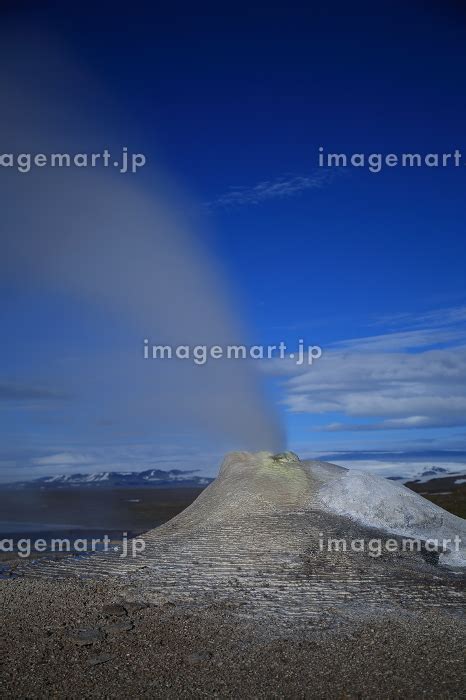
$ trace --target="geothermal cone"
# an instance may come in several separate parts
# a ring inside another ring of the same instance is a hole
[[[26,568],[29,575],[115,577],[126,598],[190,605],[226,604],[243,615],[273,615],[277,620],[293,616],[301,620],[339,610],[347,614],[378,611],[398,605],[443,606],[457,612],[465,602],[460,591],[461,567],[465,564],[464,549],[454,547],[454,537],[466,541],[465,521],[432,504],[406,488],[386,479],[348,470],[328,463],[301,460],[291,452],[281,454],[236,452],[229,454],[224,461],[217,479],[184,511],[168,523],[145,534],[146,550],[135,559],[122,559],[118,555],[102,554]],[[403,541],[418,540],[414,551],[402,547]],[[380,542],[383,551],[369,550],[369,542]],[[396,544],[387,552],[384,544],[389,540]]]

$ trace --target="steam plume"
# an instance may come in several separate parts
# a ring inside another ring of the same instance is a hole
[[[138,174],[121,175],[111,169],[41,168],[22,174],[3,167],[4,194],[1,274],[75,297],[105,309],[127,325],[135,352],[113,353],[103,364],[88,367],[88,376],[113,387],[120,382],[119,400],[125,402],[125,410],[151,414],[154,421],[169,419],[187,424],[191,429],[222,436],[239,449],[280,449],[284,443],[276,417],[265,399],[256,372],[244,361],[211,361],[200,367],[186,361],[165,360],[157,365],[142,362],[142,340],[147,337],[158,344],[221,346],[246,342],[244,332],[234,315],[224,280],[181,212],[187,208],[185,199],[167,188],[159,172],[150,182]],[[101,110],[85,117],[86,109],[99,101],[88,80],[61,54],[44,54],[44,41],[30,41],[31,51],[25,56],[23,40],[21,54],[12,42],[2,42],[0,84],[5,105],[0,125],[5,151],[43,153],[102,151],[114,139],[101,124],[112,125],[112,114]],[[82,375],[74,389],[83,391]]]

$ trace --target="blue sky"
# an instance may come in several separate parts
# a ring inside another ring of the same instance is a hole
[[[328,455],[342,463],[383,470],[383,465],[466,463],[466,287],[465,283],[466,101],[465,14],[458,3],[369,3],[308,3],[301,5],[201,5],[161,9],[148,3],[142,9],[117,11],[104,4],[92,8],[92,22],[84,11],[45,2],[39,11],[26,3],[21,13],[5,6],[5,22],[28,27],[28,35],[49,32],[104,95],[115,117],[117,140],[147,155],[148,163],[140,180],[150,182],[152,162],[163,168],[186,194],[201,224],[196,234],[229,283],[237,314],[247,326],[252,343],[295,345],[299,338],[323,348],[323,357],[309,370],[268,366],[261,371],[286,429],[289,447],[309,456]],[[127,432],[107,429],[104,409],[90,422],[88,402],[97,402],[98,388],[76,400],[60,382],[60,369],[50,374],[64,356],[78,358],[76,367],[90,366],[109,344],[128,352],[132,339],[108,311],[85,303],[69,291],[27,286],[18,271],[4,282],[0,315],[5,342],[0,351],[0,480],[68,471],[198,465],[206,473],[214,473],[223,447],[179,426],[153,429],[133,414]],[[324,173],[318,166],[318,146],[330,152],[420,153],[464,151],[463,168],[385,168],[378,174],[354,168]]]

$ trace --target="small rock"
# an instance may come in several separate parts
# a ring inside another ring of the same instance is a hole
[[[144,602],[140,601],[124,601],[123,605],[125,609],[128,614],[132,613],[137,612],[148,607],[148,604]]]
[[[176,602],[171,598],[166,597],[162,595],[158,595],[152,599],[151,600],[151,604],[155,606],[175,606]]]
[[[80,646],[86,646],[105,639],[105,633],[99,628],[89,628],[83,629],[73,630],[69,632],[70,639]]]
[[[89,659],[88,664],[90,666],[95,666],[106,663],[112,660],[113,658],[115,658],[108,654],[103,654],[95,656],[94,656]]]
[[[103,613],[107,616],[122,616],[127,614],[127,611],[123,605],[115,603],[111,604],[104,605],[103,609]]]
[[[105,630],[109,635],[114,635],[123,632],[132,630],[134,627],[133,621],[128,621],[126,622],[122,622],[113,624],[106,627]]]
[[[209,661],[212,657],[213,656],[211,652],[199,652],[189,655],[187,658],[188,663],[193,664],[201,663],[202,662]]]

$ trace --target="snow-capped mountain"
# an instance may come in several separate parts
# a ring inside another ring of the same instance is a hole
[[[454,471],[441,467],[434,466],[418,471],[414,471],[411,475],[399,476],[388,476],[387,479],[395,481],[420,483],[443,477],[461,475],[464,470]]]
[[[135,487],[206,487],[213,479],[196,475],[196,470],[186,471],[175,469],[167,471],[156,469],[151,469],[141,472],[103,472],[87,474],[56,475],[43,477],[30,481],[13,483],[1,486],[5,488],[55,488],[92,487],[96,488]]]

